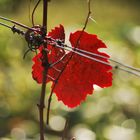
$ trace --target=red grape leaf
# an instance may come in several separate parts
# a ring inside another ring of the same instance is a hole
[[[71,52],[69,52],[65,58],[61,64],[61,62],[54,66],[57,67],[55,68],[62,70],[62,69],[72,54],[72,56],[71,60],[70,60],[62,74],[58,80],[57,84],[55,85],[54,92],[58,98],[58,100],[60,100],[66,105],[69,107],[75,107],[85,100],[86,96],[93,93],[93,85],[97,85],[103,88],[108,87],[112,85],[112,72],[111,74],[112,67],[92,60]],[[105,56],[109,58],[110,57],[106,54],[98,51],[98,49],[102,48],[106,48],[106,46],[102,41],[98,39],[96,35],[89,34],[85,32],[78,31],[70,35],[70,41],[72,45],[73,48],[76,47],[83,50]],[[33,73],[33,77],[38,83],[42,83],[42,75],[43,69],[41,59],[42,55],[41,48],[40,51],[33,59],[35,63],[32,68],[33,70],[32,75]],[[49,45],[48,48],[52,52],[48,54],[49,62],[55,62],[61,58],[65,53],[64,50],[59,48],[55,47]],[[64,39],[64,32],[62,24],[59,28],[57,26],[51,33],[47,34],[51,37],[55,39]],[[57,79],[59,72],[57,71],[53,68],[49,68],[48,74],[55,79]],[[93,57],[105,62],[109,64],[109,63],[106,58]],[[82,35],[79,44],[76,46],[78,39],[82,32]],[[51,81],[51,79],[47,81],[45,82]]]

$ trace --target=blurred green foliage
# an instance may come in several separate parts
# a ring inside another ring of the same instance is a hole
[[[93,95],[88,97],[80,106],[75,109],[69,109],[60,102],[58,102],[54,94],[52,101],[50,124],[51,128],[57,131],[61,131],[63,129],[66,117],[69,117],[69,128],[68,132],[78,140],[139,140],[140,134],[140,78],[121,71],[114,71],[114,79],[112,87],[105,89],[101,89],[96,87]],[[0,26],[0,140],[33,140],[38,139],[39,133],[38,111],[36,104],[39,102],[40,86],[34,82],[31,76],[31,68],[32,64],[31,59],[34,54],[29,53],[24,61],[22,58],[24,53],[27,48],[27,44],[22,36],[12,34],[10,30],[4,27]],[[140,67],[140,19],[139,15],[140,9],[140,0],[94,0],[91,5],[92,9],[92,17],[96,20],[97,24],[90,20],[86,30],[91,33],[97,34],[108,46],[107,53],[109,53],[112,58],[126,64],[132,65],[136,67]],[[69,36],[69,33],[82,28],[87,12],[86,0],[52,0],[49,4],[49,17],[48,24],[50,29],[60,24],[64,24],[66,35]],[[29,0],[0,0],[0,15],[16,20],[27,25],[32,26],[31,22],[29,18],[29,13],[33,8],[36,1],[32,1],[29,11]],[[37,25],[42,23],[42,9],[41,4],[36,11],[34,20]],[[58,136],[54,132],[52,136],[50,132],[46,131],[46,139],[58,140]],[[47,105],[47,100],[50,89],[48,84],[46,100]]]

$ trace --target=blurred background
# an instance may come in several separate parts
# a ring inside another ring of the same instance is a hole
[[[74,109],[70,109],[66,107],[60,102],[58,102],[56,97],[54,94],[52,101],[50,121],[50,126],[54,131],[46,131],[46,140],[57,140],[61,139],[61,132],[64,128],[66,117],[69,121],[68,134],[71,137],[76,137],[76,140],[140,140],[140,78],[127,73],[119,71],[113,71],[114,73],[112,87],[104,89],[96,87],[93,95],[87,97],[86,101],[84,102],[78,107]],[[39,130],[38,109],[36,105],[39,101],[40,87],[32,78],[31,74],[32,68],[32,64],[31,60],[34,54],[30,53],[27,55],[25,60],[23,60],[23,55],[28,46],[23,37],[13,33],[5,27],[0,26],[0,140],[39,140]],[[110,54],[111,58],[119,61],[125,64],[131,65],[135,67],[140,67],[140,0],[92,0],[92,17],[96,20],[97,24],[90,19],[86,30],[90,33],[99,35],[98,36],[106,43],[108,47],[105,51]],[[60,24],[64,25],[68,43],[68,37],[70,33],[82,28],[87,12],[87,0],[52,0],[49,4],[49,16],[48,25],[49,30],[54,27]],[[30,18],[29,18],[37,0],[25,0],[0,0],[0,15],[13,19],[29,26],[32,26]],[[42,2],[35,13],[35,24],[42,24]],[[46,105],[50,89],[50,85],[47,85]],[[7,23],[1,20],[0,20],[2,22]]]

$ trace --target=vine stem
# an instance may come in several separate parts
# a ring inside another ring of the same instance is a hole
[[[43,81],[41,89],[40,102],[38,105],[39,113],[40,129],[40,140],[44,140],[44,114],[45,102],[44,104],[45,100],[46,84],[47,77],[46,76],[48,72],[49,65],[48,61],[47,52],[45,48],[47,47],[47,43],[44,43],[43,56],[42,65],[44,66],[43,77]],[[46,34],[47,32],[47,18],[48,4],[48,0],[43,0],[43,30]]]

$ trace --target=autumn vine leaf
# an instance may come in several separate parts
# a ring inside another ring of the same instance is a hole
[[[71,51],[67,53],[64,49],[65,46],[61,47],[62,48],[55,47],[51,45],[48,45],[47,50],[48,48],[48,58],[50,66],[52,65],[50,64],[57,63],[52,67],[50,67],[47,75],[46,76],[48,77],[46,83],[51,80],[53,83],[52,88],[54,84],[56,84],[54,90],[53,90],[59,100],[69,107],[73,108],[80,104],[81,102],[85,100],[86,96],[93,93],[93,85],[97,85],[101,87],[102,88],[108,87],[112,85],[112,74],[111,72],[112,68],[110,65],[106,65],[89,59],[74,53],[75,54],[71,55],[73,52]],[[106,54],[98,51],[98,49],[103,48],[107,48],[107,46],[95,35],[89,34],[84,31],[76,31],[75,33],[71,33],[70,35],[70,39],[69,39],[72,46],[72,50],[76,48],[87,51],[89,52],[98,54],[105,57],[105,58],[97,58],[102,61],[109,64],[108,60],[106,59],[110,57]],[[39,47],[39,52],[33,59],[32,75],[34,79],[35,80],[39,83],[41,84],[42,82],[42,74],[44,67],[43,69],[42,62],[42,46]],[[48,33],[48,37],[49,37],[56,40],[60,40],[64,42],[65,38],[64,28],[61,24],[59,27],[55,27],[52,31]],[[72,56],[71,60],[69,62],[60,77],[58,78],[59,74],[65,65],[68,60],[70,56]],[[78,39],[81,34],[83,35],[80,38],[79,43],[80,44],[76,45]],[[60,62],[59,60],[64,56],[65,56]],[[57,79],[57,84],[56,82]]]

